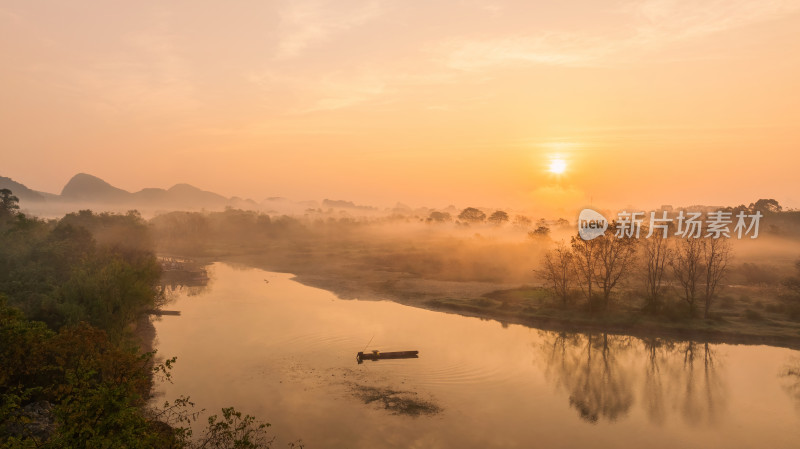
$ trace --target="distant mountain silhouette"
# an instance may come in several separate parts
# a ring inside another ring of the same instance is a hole
[[[146,202],[154,202],[162,200],[166,194],[167,190],[160,188],[145,188],[133,194],[134,197],[138,200]]]
[[[15,181],[10,178],[0,176],[0,189],[8,189],[12,191],[14,195],[18,197],[22,201],[45,201],[48,195],[52,196],[51,194],[47,194],[33,190],[22,184]]]
[[[113,186],[99,178],[85,173],[80,173],[72,177],[62,190],[61,197],[66,200],[73,201],[108,202],[123,202],[131,199],[131,193]]]
[[[200,189],[188,184],[177,184],[168,189],[154,188],[146,188],[134,193],[118,188],[95,176],[84,173],[79,173],[71,178],[62,190],[60,195],[38,192],[8,178],[0,177],[0,188],[8,188],[24,202],[73,203],[82,203],[116,207],[168,209],[220,209],[227,206],[238,207],[258,207],[257,203],[249,199],[233,198],[229,199],[221,195]]]
[[[164,207],[175,207],[179,205],[191,208],[216,208],[223,207],[229,204],[229,200],[223,196],[212,192],[202,190],[188,184],[178,184],[163,192],[160,198],[156,200]]]

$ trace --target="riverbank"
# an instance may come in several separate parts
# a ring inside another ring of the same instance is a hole
[[[673,299],[672,311],[658,315],[645,314],[640,309],[641,300],[633,298],[617,302],[604,313],[590,313],[579,300],[565,308],[553,300],[545,289],[533,286],[508,283],[447,281],[426,279],[403,272],[384,271],[344,265],[315,271],[311,265],[295,264],[288,267],[258,255],[221,256],[220,261],[268,270],[293,273],[297,281],[306,285],[331,291],[342,299],[387,300],[414,307],[497,321],[504,325],[517,324],[546,330],[570,332],[605,332],[635,336],[641,338],[659,338],[702,341],[712,343],[763,345],[800,349],[800,322],[787,320],[777,307],[777,300],[772,292],[744,286],[728,286],[715,304],[711,319],[689,318],[680,302]]]
[[[626,335],[644,339],[657,338],[700,341],[710,343],[761,345],[800,349],[800,323],[782,320],[780,321],[733,312],[716,313],[712,319],[682,317],[677,319],[658,315],[644,314],[633,308],[619,307],[603,314],[590,314],[582,308],[562,308],[546,304],[531,304],[519,307],[505,306],[496,298],[509,293],[536,293],[540,296],[547,295],[544,291],[525,287],[514,291],[496,291],[482,298],[433,300],[426,303],[426,308],[486,319],[493,319],[505,324],[518,324],[556,332],[603,332]]]

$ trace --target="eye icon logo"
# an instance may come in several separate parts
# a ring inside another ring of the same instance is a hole
[[[608,228],[608,222],[603,215],[591,209],[584,209],[579,213],[578,226],[578,231],[581,238],[588,241],[603,235]]]

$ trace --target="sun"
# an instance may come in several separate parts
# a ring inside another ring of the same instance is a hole
[[[567,166],[566,161],[562,159],[553,159],[550,164],[549,168],[549,172],[553,174],[559,175],[565,173]]]

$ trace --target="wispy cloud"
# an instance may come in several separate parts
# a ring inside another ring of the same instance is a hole
[[[800,11],[800,0],[709,0],[703,1],[693,0],[636,0],[623,7],[622,11],[630,16],[635,30],[634,40],[641,44],[661,44],[696,37],[700,37],[769,20]]]
[[[279,59],[291,58],[299,55],[307,48],[317,43],[325,41],[334,35],[364,24],[382,15],[385,10],[383,2],[375,0],[367,2],[358,2],[348,5],[344,2],[338,1],[290,1],[280,13],[279,40],[277,51],[275,56]]]
[[[126,34],[121,40],[123,44],[122,51],[112,55],[102,53],[88,57],[82,65],[66,62],[53,62],[38,69],[59,74],[63,90],[71,91],[80,96],[88,107],[105,114],[132,113],[159,111],[163,115],[179,116],[185,111],[197,109],[200,105],[189,63],[181,57],[175,34],[171,31],[173,18],[170,13],[158,9],[140,30]]]
[[[507,35],[501,37],[476,39],[470,38],[446,40],[436,48],[442,60],[448,67],[464,70],[473,70],[497,66],[520,65],[590,66],[625,61],[621,54],[628,51],[638,52],[659,50],[678,42],[702,38],[717,33],[771,20],[800,11],[800,0],[766,0],[762,1],[732,0],[636,0],[627,3],[618,9],[619,25],[614,33],[588,32],[545,32]]]
[[[448,67],[464,70],[472,70],[504,65],[532,64],[571,66],[589,64],[610,53],[613,49],[612,43],[594,38],[570,34],[543,33],[535,36],[514,36],[491,39],[471,40],[449,40],[441,44],[439,51],[444,55],[444,62]]]

